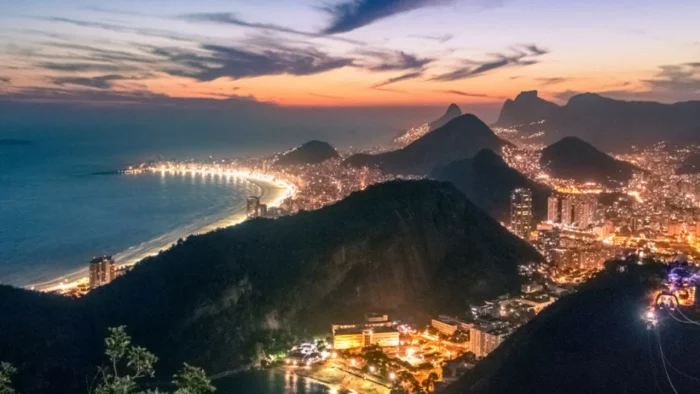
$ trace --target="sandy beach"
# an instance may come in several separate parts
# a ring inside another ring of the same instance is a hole
[[[161,251],[169,248],[179,239],[190,235],[207,233],[216,229],[236,225],[246,220],[246,207],[245,200],[234,210],[233,214],[229,215],[222,219],[218,218],[214,221],[202,224],[196,224],[185,233],[179,230],[166,234],[151,240],[146,241],[139,245],[113,255],[118,268],[131,266],[147,257],[157,254]],[[271,206],[279,206],[284,199],[294,192],[281,183],[277,183],[257,177],[240,176],[260,187],[260,202]],[[47,292],[74,287],[87,281],[88,273],[87,262],[84,267],[76,271],[45,282],[24,286],[29,289]]]

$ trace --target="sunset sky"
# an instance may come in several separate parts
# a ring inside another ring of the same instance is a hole
[[[577,92],[597,92],[619,98],[670,102],[700,98],[700,0],[598,0],[586,1],[564,0],[254,0],[240,1],[200,0],[196,1],[128,0],[113,2],[79,0],[0,0],[0,95],[11,100],[129,101],[174,97],[222,99],[243,98],[289,106],[428,105],[454,101],[470,103],[500,102],[524,90],[539,89],[541,96],[561,102]]]

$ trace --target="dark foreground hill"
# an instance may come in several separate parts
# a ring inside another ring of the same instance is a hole
[[[609,393],[673,393],[665,373],[655,331],[647,329],[641,318],[648,304],[647,295],[660,276],[658,267],[632,265],[625,274],[610,270],[589,282],[577,293],[559,300],[518,330],[499,347],[460,380],[446,390],[444,394],[513,394],[558,393],[576,394]],[[690,324],[681,324],[662,312],[659,328],[659,338],[667,364],[668,373],[678,393],[700,393],[700,360],[696,356],[700,350],[700,330]]]
[[[316,164],[330,159],[339,157],[338,152],[329,144],[326,142],[313,140],[304,144],[282,154],[275,163],[277,165],[293,165]]]
[[[700,173],[700,154],[696,153],[688,157],[676,171],[676,173],[680,175],[685,174],[696,174]]]
[[[23,393],[77,392],[85,387],[85,376],[93,376],[87,365],[97,365],[106,327],[126,324],[135,341],[158,354],[161,377],[187,361],[215,373],[246,365],[263,348],[291,333],[327,331],[332,321],[360,316],[363,312],[377,310],[400,314],[464,310],[465,300],[491,297],[518,288],[518,263],[540,260],[542,256],[471,203],[452,184],[430,181],[394,182],[376,185],[325,208],[275,220],[258,219],[203,235],[193,236],[170,249],[137,265],[130,273],[78,300],[0,286],[0,356],[19,367],[19,387]]]
[[[508,222],[510,213],[510,196],[513,190],[520,188],[527,188],[533,191],[533,212],[536,219],[541,220],[546,217],[547,209],[547,199],[552,192],[548,187],[532,181],[516,170],[508,166],[502,158],[490,150],[484,149],[473,158],[460,160],[435,169],[429,176],[433,179],[451,182],[468,197],[467,198],[499,221]]]
[[[471,114],[465,114],[453,119],[440,128],[430,132],[402,149],[375,155],[362,154],[354,155],[346,160],[346,164],[356,167],[377,167],[386,172],[403,174],[426,175],[437,166],[444,165],[456,160],[471,157],[482,149],[490,149],[497,152],[507,143],[495,135],[491,129],[478,118]]]
[[[505,127],[518,125],[518,130],[529,131],[545,131],[544,143],[551,143],[565,136],[577,136],[607,150],[629,149],[631,145],[646,145],[663,140],[677,143],[700,142],[700,101],[691,101],[669,104],[654,102],[616,100],[592,93],[579,94],[570,98],[566,105],[560,106],[537,97],[537,92],[522,92],[515,101],[508,100],[504,104],[497,125]],[[539,121],[545,122],[534,124],[530,124]]]
[[[579,182],[596,182],[607,185],[629,182],[633,175],[636,167],[628,162],[620,161],[600,151],[590,144],[576,137],[567,137],[545,148],[542,152],[540,163],[543,167],[547,168],[552,175],[559,178],[573,179]]]

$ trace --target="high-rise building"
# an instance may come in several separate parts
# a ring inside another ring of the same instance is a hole
[[[573,195],[564,195],[561,200],[561,223],[565,225],[573,225]]]
[[[559,223],[561,219],[560,199],[557,195],[553,195],[548,198],[548,212],[547,221],[551,223]]]
[[[89,283],[91,290],[111,282],[116,277],[115,262],[111,256],[103,256],[92,259],[89,264]]]
[[[268,208],[266,204],[259,204],[258,212],[258,216],[261,217],[267,217],[268,213]]]
[[[250,196],[247,200],[247,217],[250,218],[254,218],[259,216],[260,206],[260,198],[256,196]]]
[[[537,248],[542,254],[546,261],[550,263],[554,261],[554,251],[560,248],[561,243],[560,240],[560,229],[556,227],[552,227],[547,229],[547,228],[538,229],[538,239],[536,244]]]
[[[511,195],[511,227],[514,233],[523,238],[528,239],[530,238],[530,233],[532,230],[532,192],[530,189],[522,188],[518,188],[513,191]]]
[[[597,207],[597,200],[595,195],[587,195],[576,195],[574,203],[574,221],[579,228],[587,228],[595,222]]]

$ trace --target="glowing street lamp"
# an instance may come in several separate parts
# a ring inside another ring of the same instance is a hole
[[[392,380],[392,381],[396,379],[396,374],[393,372],[391,372],[389,376],[389,379]]]
[[[377,370],[376,369],[374,366],[370,366],[369,370],[371,370],[369,371],[373,373]]]

